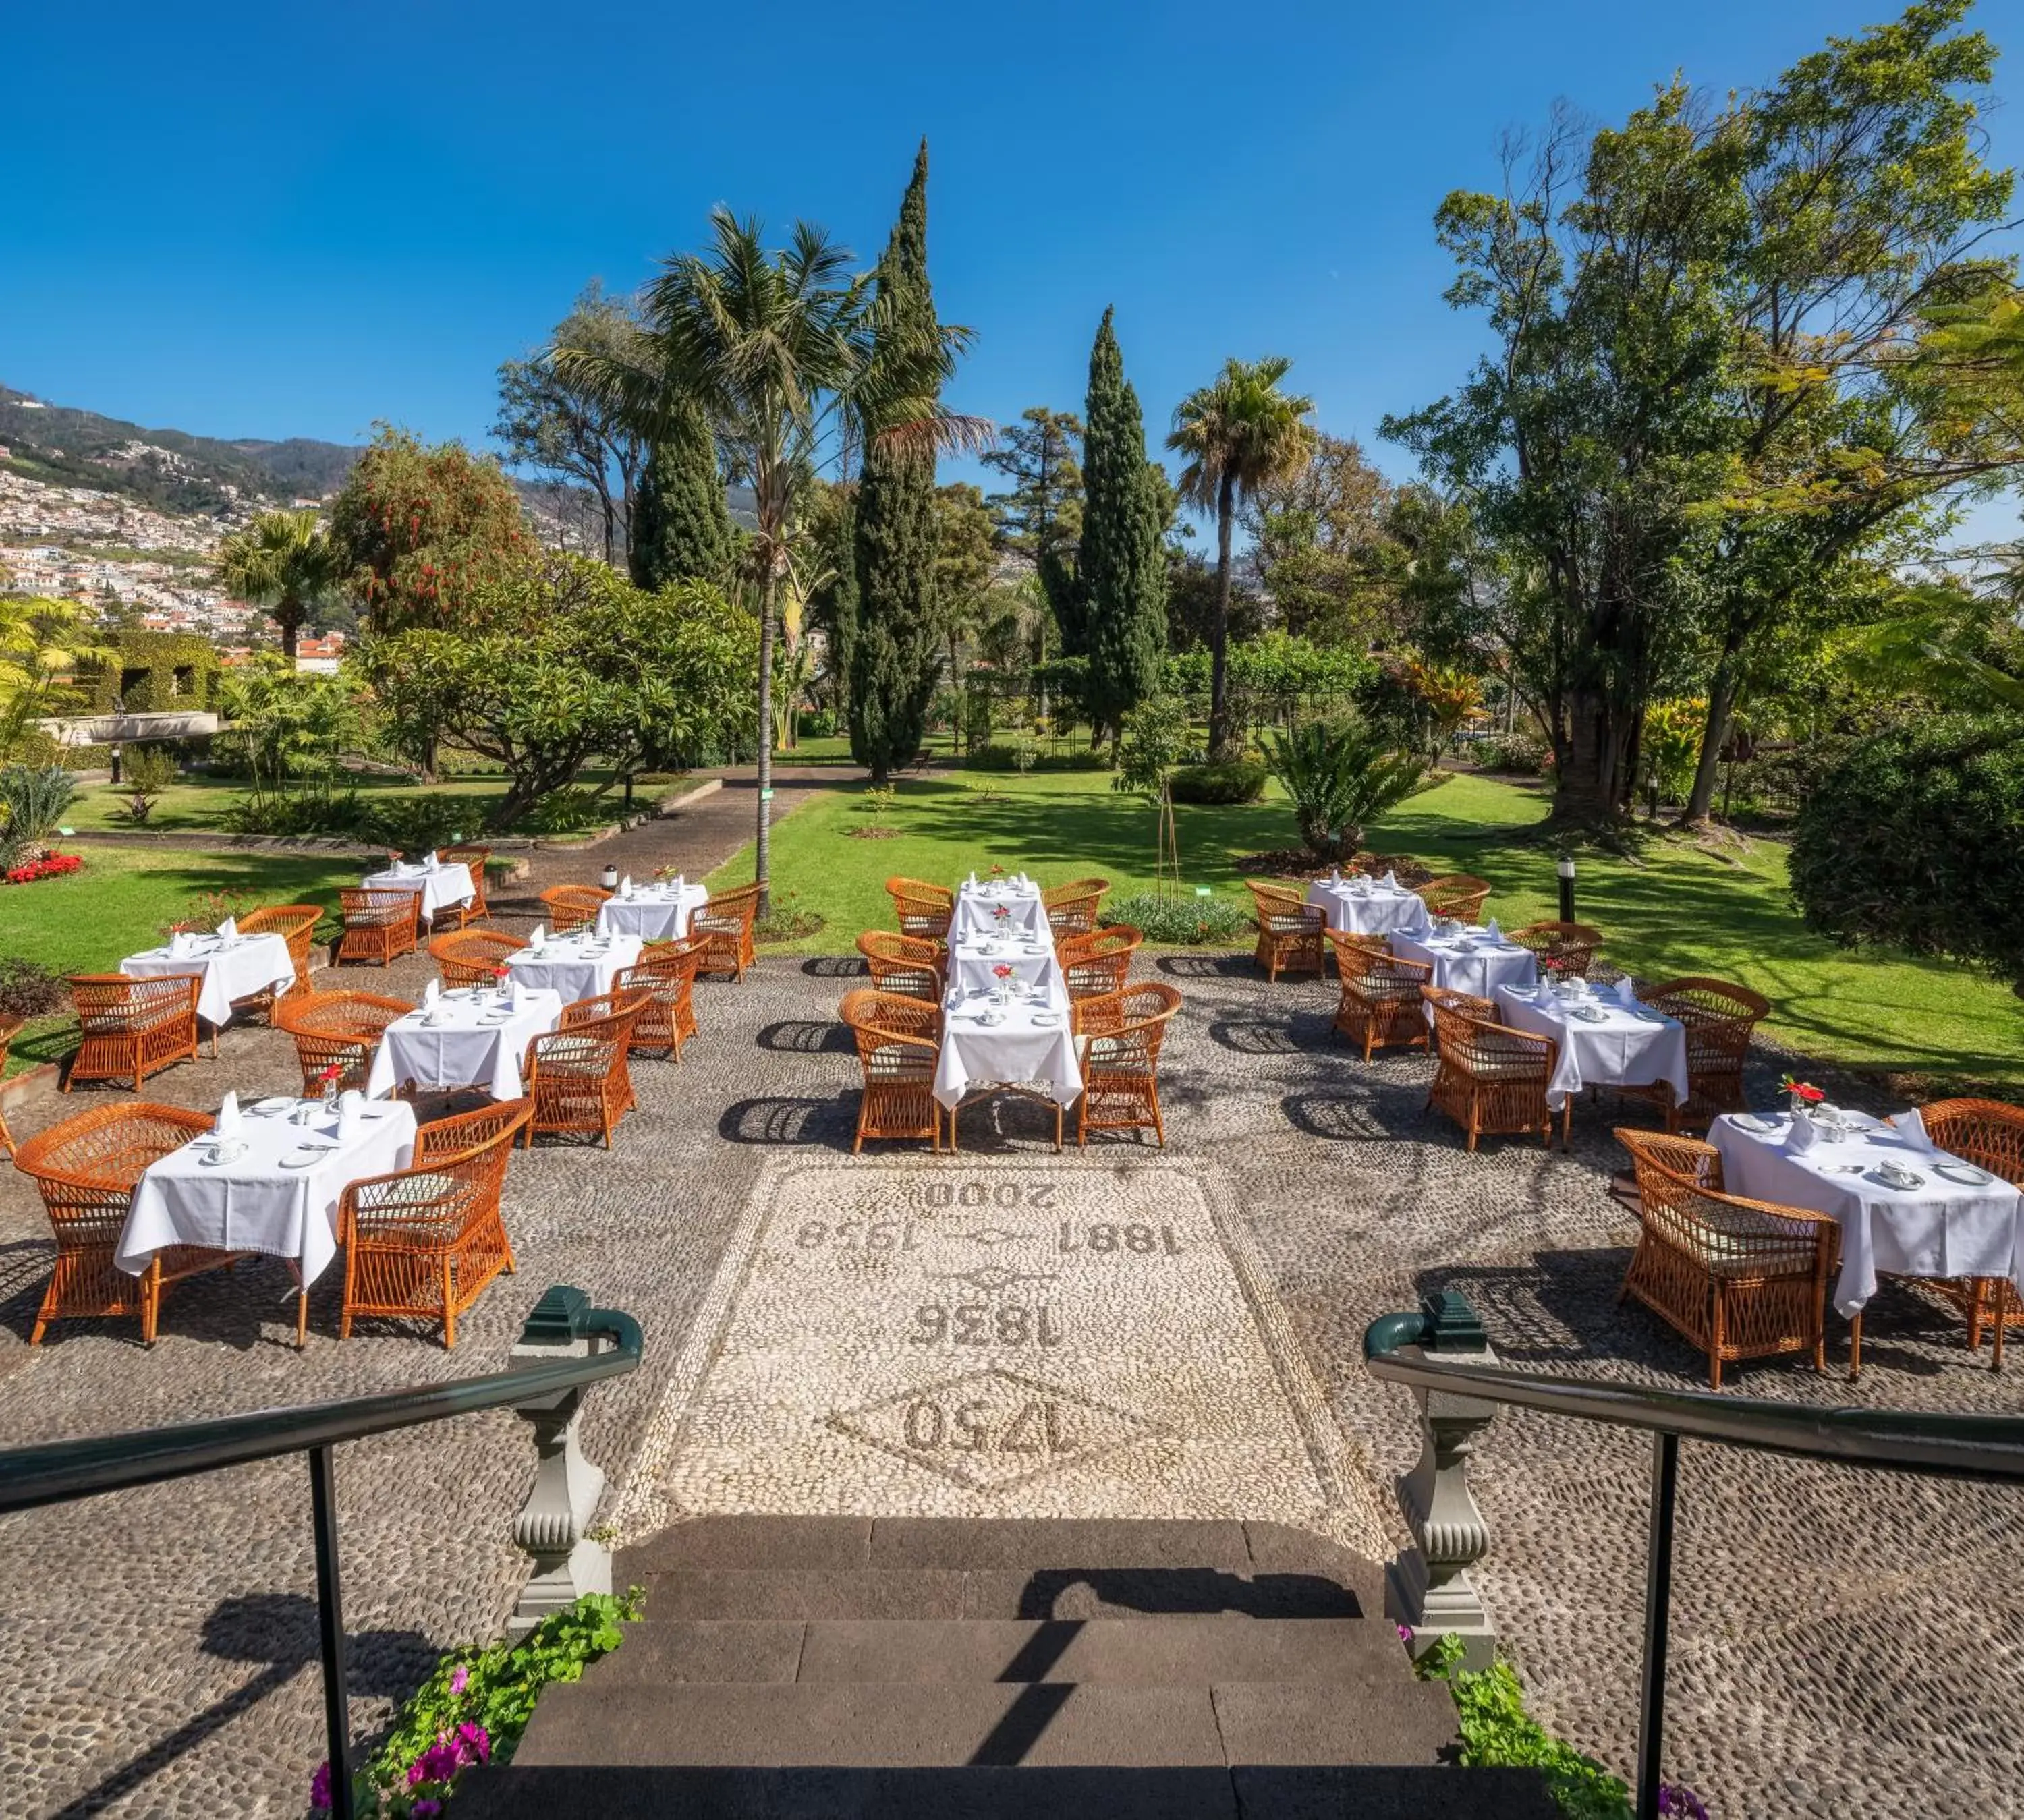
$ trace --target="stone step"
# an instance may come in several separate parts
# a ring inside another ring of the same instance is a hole
[[[585,1683],[599,1688],[701,1683],[1058,1683],[1161,1686],[1236,1683],[1392,1683],[1399,1678],[1405,1659],[1389,1622],[1337,1619],[1279,1620],[1235,1617],[1145,1617],[1131,1620],[728,1620],[658,1619],[652,1613],[629,1631],[624,1647],[589,1671]]]

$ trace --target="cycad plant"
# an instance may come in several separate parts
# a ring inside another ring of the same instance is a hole
[[[1314,720],[1283,733],[1268,732],[1263,737],[1267,765],[1291,800],[1303,844],[1321,859],[1340,862],[1358,851],[1367,825],[1426,785],[1428,769],[1418,755],[1393,747],[1383,735],[1361,723]]]
[[[46,840],[57,829],[75,795],[75,778],[61,765],[37,767],[14,765],[0,767],[0,870],[40,856]]]

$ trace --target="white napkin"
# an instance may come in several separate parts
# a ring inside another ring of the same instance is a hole
[[[530,932],[528,939],[529,950],[538,953],[544,946],[546,937],[544,925],[538,923]]]
[[[1503,938],[1497,920],[1494,916],[1489,921],[1483,931],[1484,939],[1490,942],[1501,942]]]
[[[424,1007],[433,1007],[438,1003],[440,995],[440,987],[438,980],[432,979],[426,984],[424,998]]]
[[[978,881],[977,874],[974,870],[969,874],[967,883],[970,887],[977,887]]]
[[[1626,1009],[1636,1009],[1639,1005],[1634,978],[1627,974],[1621,976],[1615,983],[1614,991],[1615,999],[1619,1005]]]
[[[625,874],[621,880],[619,892],[622,897],[629,900],[635,895],[634,882],[630,874]]]
[[[190,938],[185,932],[177,930],[171,933],[167,948],[167,957],[172,960],[179,960],[189,958],[190,949]]]
[[[221,1137],[233,1137],[238,1136],[240,1128],[241,1115],[235,1090],[228,1090],[220,1104],[214,1126],[215,1134]]]
[[[340,1094],[338,1104],[338,1125],[336,1135],[341,1141],[348,1141],[356,1136],[364,1100],[363,1093],[353,1089]]]
[[[1339,885],[1342,881],[1342,877],[1339,866],[1332,866],[1329,881],[1331,885]]]
[[[422,863],[422,869],[426,872],[432,873],[439,869],[440,862],[435,851],[432,848],[426,851]]]
[[[508,1003],[510,1010],[517,1013],[524,1009],[525,996],[525,987],[518,978],[509,980],[508,993]]]
[[[218,936],[228,939],[235,939],[239,933],[235,917],[229,916],[218,926],[215,932]]]
[[[1388,869],[1382,882],[1387,888],[1393,890],[1399,888],[1395,870]]]
[[[1913,1108],[1904,1112],[1892,1115],[1890,1124],[1912,1150],[1930,1154],[1938,1148],[1927,1131],[1920,1108]]]
[[[1810,1150],[1820,1140],[1820,1133],[1813,1119],[1804,1112],[1792,1115],[1788,1146],[1793,1152],[1803,1153]]]

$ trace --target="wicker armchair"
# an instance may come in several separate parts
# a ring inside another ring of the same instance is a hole
[[[347,889],[339,894],[343,931],[338,952],[338,961],[365,961],[383,966],[401,954],[416,950],[421,895],[417,892],[376,889]]]
[[[170,1283],[236,1262],[241,1254],[201,1247],[171,1247],[156,1252],[138,1277],[120,1269],[114,1260],[135,1186],[149,1165],[213,1127],[211,1115],[167,1105],[124,1102],[102,1106],[64,1121],[24,1141],[16,1157],[16,1167],[36,1181],[57,1244],[56,1262],[31,1329],[28,1344],[38,1346],[49,1324],[59,1319],[139,1316],[144,1343],[154,1344],[163,1289]]]
[[[839,1015],[853,1034],[862,1071],[863,1086],[852,1149],[856,1153],[867,1138],[910,1140],[927,1136],[933,1150],[939,1152],[942,1109],[931,1092],[940,1045],[941,1014],[939,1006],[910,995],[861,987],[844,994]]]
[[[547,907],[548,928],[559,935],[595,925],[600,906],[614,895],[596,886],[566,884],[550,888],[539,894],[538,900]]]
[[[481,845],[457,844],[438,849],[437,857],[440,864],[464,864],[469,870],[474,895],[462,904],[444,906],[436,913],[435,924],[439,931],[446,925],[460,930],[475,921],[490,920],[490,914],[486,895],[486,867],[493,850]]]
[[[1683,1023],[1686,1031],[1689,1098],[1685,1106],[1674,1104],[1672,1088],[1664,1083],[1619,1089],[1624,1097],[1649,1100],[1663,1111],[1668,1130],[1706,1126],[1718,1115],[1747,1109],[1742,1073],[1754,1026],[1770,1011],[1768,1000],[1747,988],[1713,979],[1687,977],[1648,987],[1638,995],[1644,1004]]]
[[[1127,985],[1133,958],[1143,940],[1140,930],[1127,925],[1113,925],[1104,928],[1063,936],[1058,947],[1057,955],[1072,1001],[1121,991]]]
[[[704,905],[691,914],[690,935],[707,936],[707,946],[698,971],[712,973],[730,972],[741,983],[747,969],[755,964],[754,927],[758,911],[761,888],[756,884],[722,893],[712,893]]]
[[[1747,1357],[1810,1353],[1815,1371],[1824,1370],[1824,1312],[1828,1287],[1838,1264],[1841,1229],[1834,1218],[1725,1193],[1720,1157],[1712,1147],[1690,1138],[1620,1128],[1614,1133],[1633,1158],[1639,1196],[1640,1236],[1619,1300],[1634,1296],[1707,1354],[1710,1386],[1720,1390],[1724,1364]]]
[[[138,979],[113,974],[72,976],[68,981],[81,1028],[81,1042],[63,1076],[60,1089],[67,1093],[80,1080],[129,1080],[137,1093],[148,1076],[185,1059],[196,1059],[199,1038],[196,1003],[203,979],[200,974],[166,975]]]
[[[1088,878],[1056,887],[1042,892],[1043,905],[1058,941],[1063,937],[1089,933],[1095,929],[1102,899],[1110,888],[1108,880]]]
[[[1267,972],[1268,980],[1275,981],[1281,972],[1324,972],[1326,915],[1320,906],[1306,904],[1296,892],[1275,883],[1246,881],[1246,886],[1253,898],[1257,932],[1256,960]]]
[[[1591,926],[1549,920],[1510,932],[1507,939],[1532,951],[1542,976],[1563,978],[1585,977],[1604,939],[1601,932]]]
[[[434,937],[429,943],[428,954],[436,963],[444,986],[450,989],[493,984],[494,969],[528,945],[522,939],[500,932],[490,929],[460,931]]]
[[[893,900],[900,932],[915,938],[945,944],[953,916],[955,896],[948,889],[937,884],[896,876],[886,879],[884,888]]]
[[[944,994],[944,977],[940,964],[944,953],[940,943],[899,934],[874,931],[860,934],[855,947],[865,960],[870,976],[878,991],[920,998],[939,1005]]]
[[[1364,936],[1330,928],[1324,934],[1334,954],[1341,988],[1333,1029],[1362,1045],[1364,1060],[1368,1063],[1375,1048],[1400,1044],[1424,1049],[1430,1040],[1428,1015],[1421,989],[1432,982],[1433,965],[1393,955],[1382,937]]]
[[[1488,882],[1468,874],[1453,874],[1436,877],[1415,888],[1425,903],[1430,916],[1472,924],[1478,922],[1490,890]]]
[[[2024,1188],[2024,1108],[1989,1100],[1963,1097],[1932,1102],[1919,1109],[1927,1134],[1936,1146]],[[1960,1305],[1967,1319],[1970,1348],[1978,1352],[1986,1327],[1993,1329],[1995,1360],[2000,1367],[2006,1328],[2024,1324],[2024,1311],[2007,1279],[1926,1279],[1927,1284]],[[0,1060],[4,1060],[4,1042],[0,1042]]]
[[[284,1001],[275,1014],[275,1025],[294,1038],[306,1093],[313,1097],[322,1092],[324,1072],[331,1067],[339,1068],[339,1089],[365,1091],[374,1056],[385,1027],[416,1009],[412,1003],[385,995],[345,991],[307,994]]]
[[[270,986],[262,991],[233,1002],[234,1013],[249,1013],[271,1018],[276,999],[314,990],[309,983],[315,931],[324,914],[321,906],[312,904],[289,904],[262,907],[238,920],[237,927],[241,936],[279,935],[286,943],[295,971],[294,983],[285,988]]]
[[[516,1267],[500,1213],[500,1194],[514,1140],[532,1115],[531,1101],[521,1097],[423,1126],[408,1170],[350,1183],[339,1201],[339,1232],[346,1256],[339,1338],[348,1338],[354,1317],[440,1319],[446,1349],[454,1349],[457,1320],[498,1273]]]
[[[693,1002],[694,984],[707,951],[707,939],[693,936],[678,940],[653,943],[643,949],[636,963],[618,973],[614,990],[619,997],[644,996],[629,1041],[629,1053],[664,1052],[679,1062],[683,1043],[698,1032]]]
[[[536,1036],[529,1045],[522,1076],[534,1108],[523,1132],[530,1148],[537,1133],[600,1133],[608,1150],[615,1125],[636,1103],[628,1066],[628,1055],[635,1024],[648,1000],[647,993],[604,994],[581,1000],[564,1008],[561,1029]]]
[[[11,1042],[24,1026],[25,1020],[18,1016],[0,1016],[0,1079],[4,1079]],[[16,1145],[6,1120],[3,1104],[0,1104],[0,1156],[11,1157],[15,1152]]]
[[[1432,1013],[1439,1056],[1428,1104],[1446,1113],[1467,1132],[1467,1148],[1473,1154],[1480,1135],[1538,1132],[1543,1144],[1551,1147],[1553,1116],[1545,1096],[1557,1058],[1558,1045],[1553,1039],[1515,1030],[1494,1022],[1487,1002],[1424,987],[1421,996]],[[1564,1144],[1568,1112],[1564,1105],[1562,1118]]]
[[[1091,1130],[1152,1129],[1164,1148],[1164,1124],[1157,1082],[1159,1058],[1168,1025],[1182,1002],[1179,991],[1161,982],[1143,982],[1113,993],[1080,1001],[1072,1009],[1084,1089],[1077,1108],[1078,1145],[1085,1146]]]

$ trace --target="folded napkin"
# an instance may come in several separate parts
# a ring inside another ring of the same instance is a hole
[[[1332,866],[1328,882],[1332,885],[1338,885],[1343,882],[1340,866]]]
[[[521,981],[515,978],[509,980],[508,991],[508,1005],[511,1010],[517,1013],[525,1007],[525,989]]]
[[[546,936],[544,925],[537,923],[527,937],[529,950],[539,953],[545,943]]]
[[[1483,930],[1484,939],[1493,942],[1501,942],[1503,939],[1497,919],[1492,917]]]
[[[218,936],[228,939],[233,939],[237,937],[238,931],[235,917],[229,916],[218,926],[215,932]]]
[[[635,889],[633,880],[629,873],[622,876],[619,887],[619,892],[622,897],[629,899],[634,895]]]
[[[1634,980],[1628,974],[1620,976],[1614,986],[1614,995],[1618,1004],[1626,1009],[1637,1009],[1639,1004],[1636,992]]]
[[[1820,1140],[1820,1133],[1813,1120],[1804,1112],[1792,1115],[1788,1147],[1795,1152],[1803,1153],[1812,1149]]]
[[[966,883],[971,887],[976,887],[978,882],[977,873],[973,869],[969,874]]]
[[[359,1090],[351,1089],[340,1094],[338,1104],[338,1125],[336,1134],[340,1141],[348,1141],[356,1136],[365,1097]]]
[[[1388,869],[1382,881],[1386,888],[1395,890],[1399,888],[1395,870]]]
[[[426,872],[433,873],[439,869],[440,862],[434,850],[431,848],[425,852],[422,862],[422,870]]]
[[[440,998],[440,987],[438,981],[432,979],[427,983],[424,996],[424,1007],[434,1007]]]
[[[1927,1131],[1920,1110],[1914,1107],[1905,1112],[1892,1115],[1890,1122],[1896,1133],[1903,1139],[1908,1148],[1919,1152],[1931,1154],[1938,1148]]]
[[[192,947],[191,938],[186,931],[177,930],[171,933],[167,948],[167,957],[173,961],[189,958]]]
[[[241,1114],[235,1091],[228,1090],[220,1104],[214,1126],[215,1134],[221,1137],[232,1137],[238,1135],[240,1129]]]

